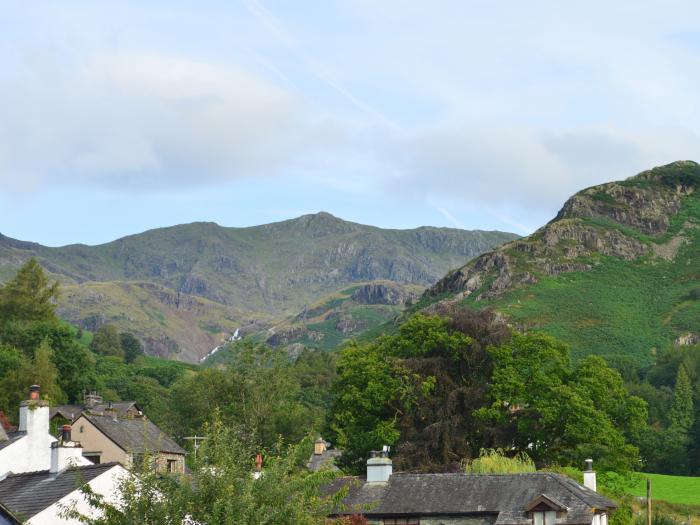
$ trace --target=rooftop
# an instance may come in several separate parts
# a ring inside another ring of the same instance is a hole
[[[6,432],[2,431],[0,434],[0,450],[8,446],[17,441],[26,435],[26,432],[22,431],[10,432]]]
[[[129,453],[168,452],[178,454],[186,454],[185,450],[159,429],[156,425],[146,418],[124,418],[86,414],[82,415],[121,448]]]
[[[10,475],[0,482],[0,506],[4,508],[20,521],[28,519],[62,499],[83,484],[92,480],[114,467],[118,463],[105,463],[103,464],[85,466],[69,469],[58,474],[51,475],[48,470]]]
[[[533,473],[505,475],[429,474],[393,474],[387,483],[366,483],[364,478],[352,477],[338,478],[329,488],[329,493],[334,493],[346,485],[350,491],[343,501],[343,507],[335,510],[338,515],[362,512],[369,517],[447,515],[493,516],[495,525],[524,525],[530,523],[525,510],[527,505],[542,496],[566,508],[565,517],[556,523],[567,524],[591,523],[594,509],[604,510],[613,509],[618,506],[612,501],[562,475],[551,473],[540,472]]]

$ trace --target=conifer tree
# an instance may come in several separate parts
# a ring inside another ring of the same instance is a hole
[[[55,321],[56,300],[58,296],[58,282],[51,283],[39,263],[33,257],[21,267],[15,277],[0,289],[0,317],[4,322],[13,320],[30,321]]]
[[[671,426],[684,432],[688,432],[692,426],[694,413],[693,406],[693,391],[685,366],[681,363],[677,373],[670,415]]]

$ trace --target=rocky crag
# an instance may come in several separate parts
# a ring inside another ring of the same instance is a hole
[[[622,356],[645,361],[651,360],[659,348],[664,348],[676,341],[695,341],[683,335],[697,332],[700,324],[700,301],[693,298],[700,286],[700,199],[700,165],[690,161],[680,161],[641,173],[625,180],[588,188],[571,197],[553,220],[530,236],[507,243],[474,259],[448,274],[426,292],[423,302],[452,304],[463,302],[478,307],[492,306],[519,325],[546,330],[570,342],[576,354],[593,352],[616,357]],[[640,323],[647,328],[636,333],[632,328]]]

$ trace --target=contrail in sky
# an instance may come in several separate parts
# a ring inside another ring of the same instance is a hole
[[[243,0],[244,4],[250,13],[272,34],[286,47],[297,55],[315,77],[357,108],[371,117],[396,131],[402,131],[402,127],[381,112],[356,96],[331,75],[324,66],[311,56],[300,50],[294,38],[277,17],[257,0]]]

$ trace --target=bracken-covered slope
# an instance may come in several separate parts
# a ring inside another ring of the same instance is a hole
[[[423,301],[469,304],[478,308],[493,307],[519,327],[541,329],[570,343],[575,357],[595,353],[617,359],[623,357],[639,363],[650,362],[656,353],[675,344],[696,344],[700,339],[700,174],[700,165],[690,161],[680,161],[641,173],[624,181],[605,184],[586,189],[569,198],[555,219],[528,237],[511,242],[471,260],[467,265],[449,273],[426,293]]]
[[[64,285],[59,312],[65,319],[92,330],[106,322],[113,322],[123,329],[131,329],[146,341],[149,352],[192,361],[202,356],[236,328],[294,315],[322,297],[357,283],[383,279],[407,285],[430,286],[449,269],[470,258],[516,237],[507,233],[424,227],[411,230],[388,230],[347,222],[324,212],[282,222],[247,228],[226,228],[213,223],[196,223],[152,230],[97,246],[75,245],[53,248],[0,236],[0,281],[11,277],[21,263],[36,256],[43,266]]]

